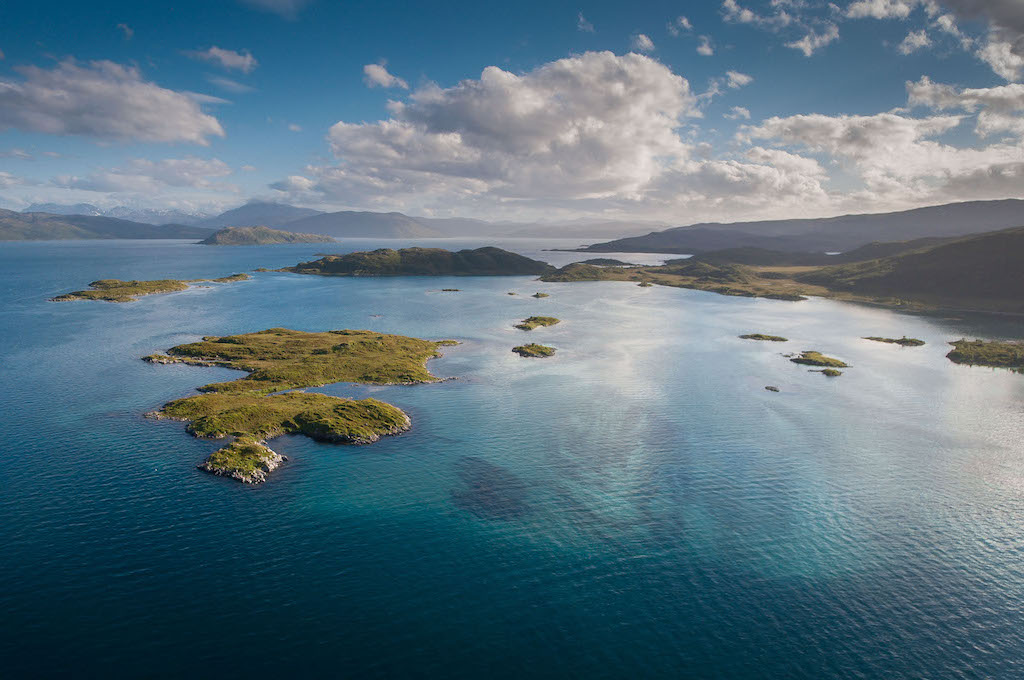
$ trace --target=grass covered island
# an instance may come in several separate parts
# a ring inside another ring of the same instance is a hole
[[[335,239],[321,234],[300,233],[274,229],[264,226],[248,226],[246,227],[225,227],[198,243],[204,245],[227,245],[231,246],[303,243],[335,243]]]
[[[755,333],[749,334],[740,335],[739,338],[743,339],[760,341],[781,342],[787,342],[788,338],[780,336],[762,334],[760,333]]]
[[[254,333],[221,337],[209,336],[198,342],[175,346],[165,353],[146,356],[143,360],[157,364],[181,363],[202,366],[218,366],[246,371],[250,374],[233,381],[208,384],[197,389],[201,394],[172,401],[146,416],[189,422],[188,430],[197,437],[218,439],[231,437],[232,441],[209,456],[199,469],[252,484],[261,483],[284,459],[264,443],[281,434],[300,433],[317,440],[348,444],[369,444],[383,436],[401,433],[411,427],[409,417],[397,407],[371,398],[355,400],[293,390],[341,382],[373,384],[414,384],[440,381],[426,369],[427,360],[440,356],[440,347],[457,343],[450,341],[432,341],[362,330],[341,330],[311,333],[281,328],[274,328]]]
[[[1024,342],[987,341],[962,339],[948,343],[955,348],[947,354],[947,358],[955,363],[976,366],[983,366],[1005,368],[1018,373],[1024,373]]]
[[[526,331],[531,331],[538,327],[545,326],[551,326],[560,323],[560,319],[548,316],[531,316],[514,326],[515,328]]]
[[[495,247],[485,247],[454,252],[438,248],[426,248],[415,247],[396,250],[388,248],[340,255],[329,255],[315,261],[305,262],[279,270],[293,273],[332,276],[491,276],[538,275],[554,270],[552,265]]]
[[[511,350],[523,357],[530,358],[543,358],[552,356],[556,352],[555,348],[534,343],[515,347]]]
[[[901,338],[888,338],[876,336],[867,336],[862,339],[889,344],[896,344],[905,347],[916,347],[926,345],[925,341],[915,338],[909,338],[905,336]]]
[[[807,350],[800,353],[800,355],[790,358],[791,362],[799,364],[832,368],[847,368],[848,364],[838,359],[826,356],[817,351],[811,350]]]
[[[82,290],[56,296],[50,301],[97,300],[112,302],[132,302],[143,296],[181,291],[187,289],[190,284],[207,282],[212,283],[228,283],[247,280],[251,277],[247,274],[241,273],[221,278],[209,279],[176,280],[172,279],[141,281],[134,280],[126,281],[115,279],[104,279],[91,282],[89,290]]]

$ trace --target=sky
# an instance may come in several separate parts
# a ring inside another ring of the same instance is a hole
[[[678,224],[887,211],[966,200],[1024,197],[1024,0],[730,0],[573,3],[551,0],[510,3],[295,0],[211,0],[157,3],[4,0],[0,13],[0,207],[17,210],[42,201],[216,213],[255,198],[330,210],[402,211],[410,215],[475,217],[494,220],[649,219]]]

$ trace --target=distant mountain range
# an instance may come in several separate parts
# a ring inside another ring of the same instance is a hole
[[[871,242],[912,240],[921,238],[962,236],[1024,225],[1024,200],[1008,200],[964,202],[890,213],[850,215],[830,218],[781,220],[735,223],[705,223],[653,232],[644,236],[629,237],[592,245],[581,250],[589,252],[640,252],[699,253],[730,248],[746,247],[780,251],[816,253],[850,250]]]
[[[153,225],[173,224],[186,225],[197,225],[209,216],[199,213],[190,213],[178,210],[168,209],[149,209],[133,208],[126,206],[117,206],[106,210],[89,203],[67,204],[45,203],[36,203],[21,211],[25,213],[46,213],[58,215],[77,215],[110,217]]]
[[[23,240],[111,239],[198,239],[207,237],[213,230],[192,226],[171,224],[159,226],[103,216],[83,215],[62,215],[47,213],[22,213],[0,209],[0,241]]]

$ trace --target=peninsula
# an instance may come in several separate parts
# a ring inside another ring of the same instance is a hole
[[[320,441],[350,444],[367,444],[410,428],[409,416],[395,406],[370,398],[355,400],[295,390],[341,382],[372,384],[414,384],[440,381],[426,369],[427,360],[440,356],[440,347],[457,343],[450,341],[432,341],[362,330],[339,330],[315,333],[276,328],[248,334],[205,337],[199,342],[175,346],[163,354],[148,355],[144,360],[156,364],[181,363],[202,366],[217,366],[247,371],[249,375],[232,381],[208,384],[197,389],[201,394],[172,401],[147,416],[189,422],[188,431],[198,437],[218,439],[231,437],[232,441],[214,453],[198,467],[202,470],[252,484],[260,483],[284,460],[264,442],[282,434],[299,433]]]
[[[202,245],[225,245],[229,246],[307,243],[336,243],[335,239],[321,234],[299,233],[275,229],[264,226],[249,226],[247,227],[225,227],[198,243]]]
[[[225,277],[210,279],[199,279],[177,280],[172,279],[139,281],[138,280],[124,281],[116,279],[106,279],[94,281],[89,284],[90,289],[71,292],[54,297],[50,301],[97,300],[112,302],[132,302],[143,296],[181,291],[196,283],[227,283],[248,280],[249,274],[241,273]]]
[[[554,271],[554,267],[546,263],[495,247],[485,247],[454,252],[443,249],[414,247],[397,250],[389,248],[338,255],[329,255],[314,261],[305,262],[279,270],[293,273],[332,276],[491,276],[536,275]]]

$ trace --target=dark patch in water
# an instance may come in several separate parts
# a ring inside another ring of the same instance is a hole
[[[522,515],[529,509],[526,500],[528,493],[528,486],[526,482],[505,468],[477,457],[464,457],[456,463],[457,473],[464,487],[452,491],[452,499],[456,506],[479,517],[489,519],[512,519]]]

